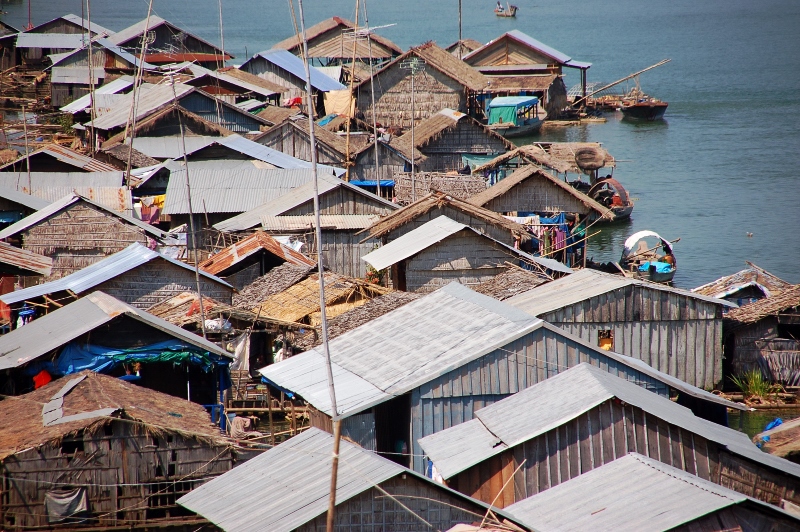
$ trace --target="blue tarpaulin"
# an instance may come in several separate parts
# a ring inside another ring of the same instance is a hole
[[[351,180],[350,184],[357,186],[368,187],[377,187],[377,180]],[[380,187],[393,187],[395,184],[395,180],[380,180]]]
[[[639,266],[639,271],[644,272],[648,271],[651,265],[654,266],[657,273],[668,273],[672,271],[673,267],[671,264],[663,262],[651,262],[649,261],[644,263]]]

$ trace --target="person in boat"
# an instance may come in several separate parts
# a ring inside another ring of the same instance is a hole
[[[497,2],[497,6],[495,11],[496,11],[500,12],[504,10],[503,9],[501,2],[498,0]]]

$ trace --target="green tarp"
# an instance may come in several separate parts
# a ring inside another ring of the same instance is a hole
[[[516,121],[517,115],[517,106],[509,106],[507,107],[491,107],[489,110],[489,125],[501,123],[506,124],[517,125]]]

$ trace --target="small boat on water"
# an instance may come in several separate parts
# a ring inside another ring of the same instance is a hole
[[[630,198],[625,188],[616,180],[609,176],[599,179],[589,190],[587,195],[609,209],[614,213],[616,221],[629,219],[634,207],[634,203]]]
[[[516,137],[530,135],[539,131],[542,125],[542,121],[538,115],[538,107],[539,99],[534,96],[506,96],[504,97],[496,97],[491,100],[487,108],[488,114],[488,127],[497,133],[505,137]]]
[[[518,6],[507,4],[504,9],[499,1],[494,11],[497,17],[515,17],[518,10]]]
[[[625,241],[622,256],[619,264],[625,276],[660,283],[671,283],[677,268],[677,264],[673,252],[672,244],[680,239],[671,242],[667,241],[654,232],[645,230],[632,235]]]
[[[668,106],[668,103],[649,96],[643,93],[640,89],[637,82],[637,87],[631,90],[626,96],[621,99],[620,111],[622,112],[624,118],[639,120],[652,121],[662,119]]]

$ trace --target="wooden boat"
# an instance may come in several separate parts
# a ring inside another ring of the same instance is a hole
[[[542,121],[538,115],[538,98],[534,96],[508,96],[492,98],[487,108],[489,114],[487,127],[505,137],[516,137],[530,135],[538,132],[542,125]]]
[[[507,4],[506,8],[503,8],[499,1],[498,4],[494,11],[497,17],[515,17],[518,7],[514,5]]]
[[[639,120],[652,121],[662,119],[668,106],[668,103],[649,96],[643,93],[638,86],[638,78],[637,80],[637,87],[622,99],[620,109],[624,118]]]
[[[673,252],[672,244],[661,237],[653,231],[639,231],[628,238],[624,244],[624,248],[620,262],[620,266],[625,276],[660,283],[671,283],[677,268],[677,264]]]
[[[610,177],[606,177],[596,182],[589,190],[587,194],[592,198],[611,210],[615,215],[615,221],[624,220],[630,218],[634,205],[625,188],[616,180]]]

